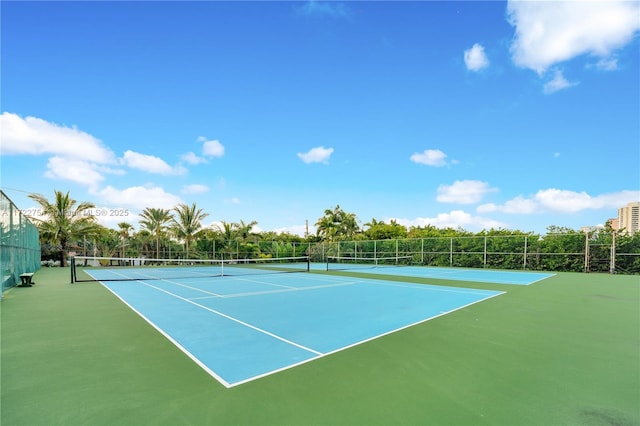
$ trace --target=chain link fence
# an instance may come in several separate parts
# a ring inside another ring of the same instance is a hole
[[[312,243],[308,242],[258,241],[227,241],[199,240],[195,249],[186,254],[179,243],[166,241],[156,250],[127,246],[124,256],[121,250],[108,256],[172,259],[246,259],[309,256],[312,262],[325,262],[330,256],[373,259],[410,256],[412,264],[424,266],[576,272],[599,272],[640,274],[640,236],[616,236],[611,233],[584,233],[576,232],[570,234],[470,236],[436,237],[411,239],[369,240]],[[98,256],[105,255],[94,247],[78,247],[78,252]]]
[[[38,229],[31,222],[13,203],[4,193],[0,190],[0,269],[2,276],[2,291],[15,286],[20,280],[20,274],[36,271],[40,266],[40,259],[41,253]]]

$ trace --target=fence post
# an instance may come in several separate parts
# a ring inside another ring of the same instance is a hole
[[[486,270],[487,256],[487,237],[485,234],[484,239],[484,251],[483,262],[483,266]]]
[[[589,272],[589,234],[588,230],[585,230],[585,251],[584,268],[584,272],[587,273]]]
[[[450,237],[450,267],[454,266],[453,265],[453,237]]]
[[[615,245],[616,241],[616,232],[617,231],[613,230],[612,235],[612,239],[610,259],[610,273],[613,274],[615,273],[615,263],[616,249]]]

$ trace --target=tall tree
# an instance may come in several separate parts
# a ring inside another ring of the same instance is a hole
[[[256,220],[246,223],[241,219],[240,222],[236,224],[236,229],[237,235],[240,240],[244,242],[251,240],[256,240],[258,236],[251,232],[253,228],[259,222],[255,221]]]
[[[145,229],[141,229],[140,231],[134,232],[129,241],[129,246],[130,250],[135,249],[136,256],[140,255],[144,255],[146,257],[152,257],[148,255],[152,249],[153,251],[153,245],[151,244],[153,241],[153,237],[149,230]]]
[[[160,259],[160,239],[163,234],[168,228],[168,224],[172,221],[173,217],[170,210],[158,208],[145,208],[140,215],[142,219],[140,223],[144,229],[146,229],[155,237],[156,243],[156,258]]]
[[[183,203],[173,208],[177,215],[172,221],[173,222],[172,229],[175,235],[184,241],[185,245],[185,256],[189,258],[189,249],[190,243],[202,229],[202,225],[201,221],[208,216],[208,213],[203,212],[202,209],[198,209],[195,203],[190,206]]]
[[[221,251],[229,254],[237,250],[238,233],[237,224],[232,222],[220,221],[220,223],[214,225],[213,227],[217,232],[220,237],[220,241]]]
[[[224,221],[220,221],[220,223],[215,225],[214,224],[214,228],[219,231],[225,241],[229,242],[235,240],[237,236],[236,231],[236,224],[234,223]]]
[[[45,196],[38,194],[30,194],[29,197],[38,203],[42,209],[45,219],[38,223],[41,241],[49,243],[59,245],[61,250],[60,257],[60,262],[61,266],[66,266],[66,254],[70,243],[80,240],[85,236],[92,235],[97,232],[97,228],[94,216],[91,213],[91,209],[95,208],[95,204],[88,202],[83,202],[79,203],[69,196],[69,191],[64,193],[55,189],[54,194],[54,200],[50,202]]]
[[[102,257],[111,257],[115,256],[121,243],[121,236],[119,232],[114,229],[108,228],[100,225],[98,231],[95,236],[95,248],[94,255],[98,255]],[[104,265],[108,265],[108,261],[102,261]]]
[[[376,240],[406,238],[408,233],[406,228],[402,225],[398,224],[393,218],[388,225],[383,221],[377,221],[374,217],[371,222],[364,224],[369,227],[364,233],[365,237],[372,240]]]
[[[118,224],[119,232],[122,242],[122,257],[126,257],[126,249],[127,241],[130,235],[129,232],[135,228],[130,224],[126,222],[121,222],[119,223]]]
[[[317,235],[328,241],[333,241],[341,239],[348,239],[353,237],[359,231],[359,227],[357,223],[357,219],[355,214],[346,212],[338,205],[332,210],[327,208],[324,212],[324,216],[318,219],[316,223],[317,231]]]

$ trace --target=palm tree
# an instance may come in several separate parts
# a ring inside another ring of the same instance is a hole
[[[127,239],[130,237],[129,232],[135,228],[130,224],[126,222],[120,222],[119,224],[118,222],[119,233],[121,237],[122,241],[122,257],[126,257],[126,249]]]
[[[349,238],[354,236],[359,230],[355,213],[348,213],[341,209],[338,204],[333,210],[327,208],[324,212],[324,216],[318,219],[316,223],[317,231],[317,235],[328,241],[333,241],[342,238]]]
[[[323,240],[331,242],[334,240],[338,232],[338,228],[332,214],[330,210],[325,210],[325,214],[323,217],[319,218],[315,225],[317,229],[317,235]]]
[[[145,208],[140,215],[142,219],[140,222],[143,228],[148,230],[155,237],[156,243],[156,258],[160,259],[159,248],[159,244],[160,238],[165,230],[167,229],[167,225],[173,220],[173,216],[170,210],[158,208]]]
[[[237,251],[238,231],[237,224],[235,223],[227,222],[223,220],[218,224],[213,225],[213,229],[217,232],[220,237],[221,241],[221,252],[230,254],[235,251]],[[233,242],[236,243],[235,247],[231,247]]]
[[[237,237],[240,241],[244,243],[249,242],[255,242],[259,237],[255,234],[251,232],[253,228],[258,222],[254,220],[246,224],[242,219],[240,222],[235,224],[236,228],[236,233]]]
[[[61,266],[65,266],[66,255],[69,244],[81,239],[85,236],[97,233],[97,225],[94,217],[91,213],[91,209],[95,208],[95,204],[88,202],[82,202],[78,204],[76,200],[69,197],[69,191],[65,194],[55,189],[54,194],[54,201],[51,202],[42,195],[38,194],[30,194],[29,197],[38,203],[42,209],[45,219],[38,223],[41,241],[60,246],[61,250],[60,258]]]
[[[172,220],[172,230],[176,236],[185,242],[185,257],[189,258],[189,249],[190,243],[202,229],[201,221],[208,216],[208,213],[204,213],[201,209],[197,209],[195,202],[190,206],[183,203],[175,207],[174,210],[177,214],[177,220],[174,216]]]
[[[132,237],[132,245],[135,245],[139,253],[145,257],[151,257],[147,254],[153,249],[149,246],[153,239],[153,236],[149,230],[145,229],[141,229],[140,231],[134,233]]]
[[[340,232],[345,238],[350,239],[354,237],[359,231],[359,228],[356,215],[353,213],[348,213],[343,211],[342,213],[340,225]]]

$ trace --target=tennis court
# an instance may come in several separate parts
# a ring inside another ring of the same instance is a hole
[[[226,387],[231,387],[320,358],[353,346],[448,313],[501,294],[497,291],[468,289],[304,273],[259,274],[254,269],[250,275],[193,278],[139,279],[141,275],[151,276],[148,269],[131,268],[111,270],[106,268],[88,271],[97,281],[117,276],[118,281],[102,281],[106,287]],[[175,275],[172,269],[159,269],[155,273]]]
[[[327,356],[310,357],[316,360],[227,389],[98,282],[69,284],[69,268],[43,268],[36,273],[37,286],[9,289],[0,305],[2,317],[2,424],[60,425],[85,424],[100,425],[127,424],[150,425],[207,424],[282,425],[319,424],[381,425],[454,424],[459,425],[638,424],[638,303],[640,296],[637,276],[559,273],[532,286],[504,285],[404,277],[390,284],[405,286],[405,280],[419,287],[440,283],[444,289],[466,286],[507,292],[485,301]],[[395,297],[393,301],[377,301],[381,309],[402,305],[399,296],[375,287],[389,287],[388,277],[352,273],[335,282],[333,274],[294,274],[224,277],[209,280],[225,298],[199,296],[221,303],[247,301],[224,313],[252,324],[254,318],[235,311],[252,310],[255,316],[269,315],[312,324],[318,310],[334,328],[325,338],[347,335],[338,328],[351,327],[344,315],[339,321],[326,313],[340,304],[360,313],[359,302],[373,308],[377,305],[363,298]],[[189,302],[167,295],[176,301],[154,315],[166,315],[165,322],[192,323],[190,339],[197,339],[196,327],[217,328],[224,321],[208,320],[203,327],[191,318],[178,317],[202,308],[183,309]],[[224,286],[255,280],[300,287],[262,295],[241,295],[245,292],[280,290],[266,288],[222,291]],[[294,318],[291,314],[302,295],[320,294],[327,290],[327,294]],[[321,352],[329,352],[331,343],[287,338]],[[245,344],[220,352],[238,358],[249,356],[250,347]],[[247,332],[234,333],[226,324],[218,331],[228,333],[228,339],[247,340]],[[145,286],[137,281],[110,282],[109,286]],[[293,278],[297,275],[328,280],[313,284]],[[181,285],[183,298],[205,305]],[[348,300],[346,293],[368,285],[370,291],[349,293],[359,300]],[[381,313],[368,314],[373,323],[386,322]],[[199,280],[168,280],[195,287]],[[422,295],[417,289],[404,294],[405,300]],[[147,280],[147,285],[169,285],[161,280]],[[340,291],[313,287],[335,284]],[[277,300],[284,313],[273,312]],[[299,332],[308,326],[300,324],[291,327]],[[270,349],[256,349],[266,358]],[[155,296],[164,292],[146,287]],[[266,330],[269,323],[254,323]],[[434,298],[441,293],[426,289]],[[347,284],[362,277],[363,283]]]
[[[328,263],[314,263],[312,267],[316,270],[341,271],[355,271],[359,273],[441,279],[459,281],[470,281],[490,283],[520,285],[529,285],[555,275],[551,273],[518,271],[476,269],[453,268],[420,266],[413,266],[401,263],[403,259],[410,261],[411,257],[396,257],[376,259],[370,258],[330,257]]]

